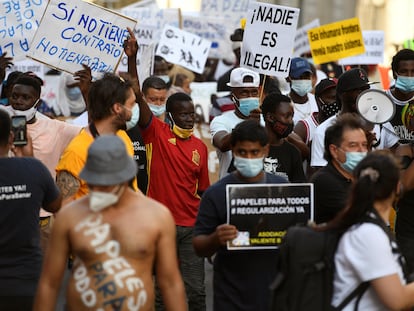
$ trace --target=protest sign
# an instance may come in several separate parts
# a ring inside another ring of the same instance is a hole
[[[27,60],[17,61],[13,61],[13,66],[10,66],[12,67],[6,69],[6,75],[7,75],[11,72],[15,71],[28,72],[28,71],[32,72],[37,76],[42,79],[44,78],[44,74],[45,66],[41,63],[26,59]]]
[[[369,64],[379,64],[383,63],[384,59],[384,32],[379,30],[372,31],[362,31],[365,49],[365,53],[358,55],[341,59],[339,61],[340,65]]]
[[[200,14],[200,16],[209,16],[213,17],[222,16],[227,20],[227,24],[231,27],[231,31],[235,29],[240,28],[240,20],[247,17],[247,13],[251,4],[256,1],[246,0],[202,0]]]
[[[134,28],[136,21],[114,12],[80,0],[72,0],[67,3],[57,0],[51,0],[48,5],[31,45],[27,56],[55,68],[72,73],[82,69],[82,64],[89,66],[92,71],[92,75],[96,77],[99,72],[111,72],[115,71],[123,52],[123,44],[128,35],[127,27]]]
[[[307,33],[308,30],[314,28],[319,27],[320,25],[319,19],[316,19],[311,22],[298,29],[297,29],[295,38],[294,43],[294,49],[293,56],[297,57],[303,55],[301,54],[310,53],[311,51]]]
[[[239,233],[236,239],[228,243],[227,247],[231,250],[250,249],[273,249],[278,248],[288,227],[298,224],[306,224],[309,220],[313,220],[313,184],[235,184],[226,186],[227,212],[227,223],[235,225]]]
[[[156,50],[156,54],[162,57],[167,61],[181,66],[197,73],[202,73],[206,62],[211,44],[211,41],[202,38],[198,36],[174,27],[166,25],[162,33],[161,39]]]
[[[364,43],[358,17],[328,24],[308,30],[308,37],[311,49],[312,57],[315,64],[319,64],[338,60],[343,58],[360,54],[365,52]]]
[[[228,27],[228,22],[223,18],[218,18],[204,16],[200,16],[196,17],[183,15],[182,20],[182,29],[197,35],[212,42],[211,49],[210,47],[209,57],[214,58],[221,58],[225,55],[228,55],[232,53],[231,43],[230,39],[231,33],[231,28]]]
[[[0,55],[6,52],[9,57],[13,57],[15,61],[23,60],[30,46],[31,39],[34,35],[40,23],[41,18],[46,7],[48,1],[44,0],[20,1],[10,1],[0,0]]]
[[[246,23],[242,45],[240,66],[245,67],[266,75],[284,77],[288,76],[293,47],[294,39],[299,16],[300,9],[257,2],[253,4],[253,8],[249,11]]]
[[[152,6],[148,7],[130,8],[121,9],[121,13],[134,19],[138,22],[137,26],[145,25],[149,25],[155,27],[159,32],[163,29],[165,25],[170,25],[179,28],[180,26],[180,10],[176,8],[159,9],[159,8]],[[160,37],[158,35],[157,41]]]

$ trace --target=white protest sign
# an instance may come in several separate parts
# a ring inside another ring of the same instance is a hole
[[[184,16],[183,14],[182,20],[183,30],[190,32],[199,36],[212,42],[210,50],[209,57],[216,58],[221,58],[232,53],[231,42],[229,38],[232,33],[232,29],[229,27],[228,23],[225,18],[217,18],[205,16],[201,16],[197,17],[193,16]]]
[[[179,65],[197,73],[202,73],[209,53],[211,42],[191,33],[182,30],[171,26],[165,26],[155,54],[162,57],[168,62]]]
[[[251,0],[202,0],[200,16],[210,16],[215,17],[220,16],[226,18],[228,24],[233,30],[240,27],[240,20],[247,17],[247,13],[249,9],[251,3],[255,2]]]
[[[122,9],[121,13],[137,20],[139,26],[142,24],[146,25],[150,25],[161,31],[166,24],[179,28],[180,24],[180,10],[176,8],[160,9],[155,6],[149,6],[151,7],[128,8]]]
[[[297,29],[295,38],[294,43],[294,49],[293,56],[300,56],[305,53],[309,53],[312,51],[311,50],[308,37],[307,32],[310,29],[315,28],[320,26],[320,22],[319,19],[316,19],[311,22],[298,29]]]
[[[373,30],[371,31],[362,31],[363,38],[365,47],[365,53],[358,55],[344,58],[339,60],[339,65],[350,65],[363,64],[367,65],[370,64],[380,64],[384,62],[384,32],[379,30]]]
[[[83,63],[92,69],[92,74],[96,77],[98,72],[111,72],[115,71],[123,52],[123,44],[128,35],[127,27],[134,28],[136,21],[114,12],[80,0],[72,0],[67,3],[56,0],[50,0],[34,38],[27,56],[61,70],[73,73],[82,68]]]
[[[14,61],[12,66],[6,70],[6,74],[7,74],[14,71],[28,72],[28,71],[32,72],[37,76],[43,79],[44,77],[44,65],[38,62],[30,60],[26,60],[18,61]]]
[[[30,46],[30,42],[34,35],[40,23],[40,21],[47,4],[48,0],[34,0],[18,1],[20,0],[10,1],[0,0],[0,55],[6,52],[9,57],[13,57],[15,61],[23,60]]]
[[[253,9],[249,12],[246,24],[241,51],[241,58],[240,65],[266,75],[284,77],[288,76],[293,47],[295,33],[299,16],[300,9],[262,3],[257,2],[253,4]]]

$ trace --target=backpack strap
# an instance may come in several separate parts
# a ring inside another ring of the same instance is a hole
[[[358,308],[359,302],[363,295],[370,285],[369,282],[362,282],[364,283],[360,283],[358,287],[353,290],[347,297],[345,297],[341,304],[336,307],[332,307],[334,311],[339,311],[341,310],[347,305],[357,296],[357,300],[355,306],[354,311],[358,310]]]

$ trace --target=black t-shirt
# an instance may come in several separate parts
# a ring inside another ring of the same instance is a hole
[[[303,169],[303,164],[301,156],[299,150],[295,146],[285,140],[281,146],[275,146],[271,145],[269,149],[269,154],[264,160],[264,170],[268,173],[281,176],[287,179],[293,183],[299,183],[306,182],[306,178]]]
[[[41,269],[42,257],[40,246],[39,211],[41,206],[45,206],[58,198],[59,192],[52,177],[46,167],[39,161],[33,158],[0,158],[0,295],[19,296],[34,296]]]
[[[346,178],[336,170],[336,169],[330,162],[326,166],[318,170],[311,178],[310,182],[314,184],[314,219],[316,223],[324,223],[334,218],[338,212],[344,208],[350,193],[352,181]]]
[[[214,261],[214,279],[213,283],[214,293],[214,310],[239,311],[265,311],[269,310],[269,286],[276,274],[276,269],[278,254],[278,250],[229,250],[225,247],[221,247],[217,252]],[[226,193],[226,184],[243,184],[244,182],[238,178],[234,172],[226,176],[207,189],[203,195],[200,205],[199,211],[194,229],[194,235],[208,235],[215,231],[216,227],[227,222]],[[266,173],[266,181],[262,183],[287,183],[284,178]]]
[[[146,195],[148,183],[147,164],[146,151],[145,144],[141,135],[139,126],[136,126],[131,129],[127,131],[127,133],[132,142],[134,150],[134,160],[136,161],[138,168],[137,176],[138,188]]]
[[[397,236],[413,239],[414,241],[414,189],[409,191],[405,192],[399,200],[397,204],[397,215],[396,220],[395,229]]]

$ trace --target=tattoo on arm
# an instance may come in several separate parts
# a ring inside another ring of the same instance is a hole
[[[73,175],[66,171],[62,171],[57,174],[56,181],[56,183],[61,192],[63,200],[64,199],[68,198],[72,196],[77,192],[80,187],[80,181],[75,177]]]

